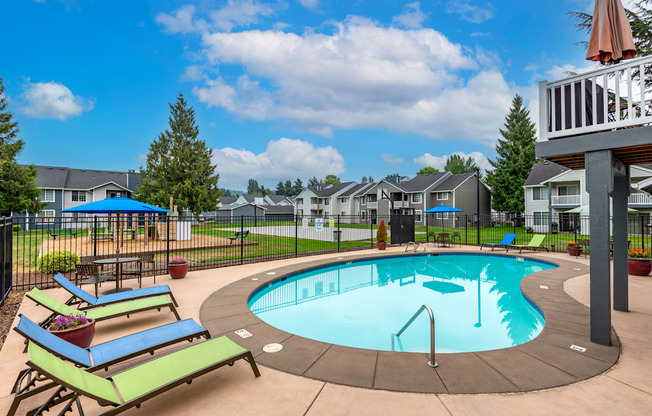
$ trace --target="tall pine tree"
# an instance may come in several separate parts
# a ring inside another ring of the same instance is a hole
[[[170,197],[182,200],[184,207],[189,209],[195,214],[216,209],[220,194],[217,184],[219,177],[212,163],[212,151],[203,140],[198,139],[199,131],[195,121],[195,112],[180,93],[174,104],[169,104],[171,112],[169,119],[169,127],[150,146],[145,168],[141,169],[142,184],[137,190],[138,199],[146,202],[164,207],[169,205]]]
[[[499,139],[496,148],[497,156],[496,160],[489,160],[494,170],[487,175],[487,180],[492,189],[492,208],[497,211],[521,214],[524,210],[524,191],[523,186],[535,161],[535,125],[530,119],[528,109],[524,107],[522,98],[517,94],[513,100],[511,109],[506,117],[504,129],[499,129],[503,139]]]
[[[16,159],[24,147],[24,142],[17,138],[19,133],[18,124],[13,118],[13,114],[7,110],[8,101],[4,94],[5,89],[1,75],[0,78],[0,216],[9,216],[13,212],[21,212],[38,213],[46,204],[38,202],[37,198],[41,192],[38,188],[36,182],[37,170],[32,166],[22,166],[17,163]]]
[[[454,154],[448,157],[445,165],[444,170],[453,174],[474,173],[478,168],[476,163],[474,159],[470,155],[466,160],[461,156],[457,154]]]

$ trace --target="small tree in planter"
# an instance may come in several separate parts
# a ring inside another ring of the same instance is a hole
[[[185,258],[181,257],[174,257],[169,262],[169,273],[172,279],[180,279],[185,277],[188,271],[188,266],[189,268],[188,262]]]
[[[638,249],[631,249],[628,254],[629,257],[628,262],[628,273],[632,275],[643,276],[649,275],[652,270],[652,261],[649,249],[644,250],[640,248]]]
[[[567,251],[569,255],[577,257],[581,254],[582,250],[581,248],[577,246],[577,242],[570,240],[567,244]]]
[[[88,348],[92,342],[95,331],[95,321],[82,314],[77,315],[72,314],[68,315],[62,315],[55,318],[52,322],[48,329],[48,331],[62,339],[82,348]]]
[[[377,241],[377,246],[379,250],[384,250],[386,249],[387,241],[387,230],[383,219],[381,222],[378,228],[376,237]]]

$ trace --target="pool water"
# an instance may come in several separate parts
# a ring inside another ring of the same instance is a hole
[[[505,348],[527,342],[536,337],[543,329],[544,319],[539,310],[524,297],[520,289],[520,281],[529,274],[557,267],[552,264],[515,257],[463,254],[434,255],[397,257],[352,262],[310,270],[273,283],[255,293],[249,300],[249,307],[260,319],[281,330],[318,341],[352,347],[391,351],[426,352],[430,350],[428,313],[424,312],[399,338],[394,335],[424,303],[429,305],[435,315],[437,352],[468,352]]]

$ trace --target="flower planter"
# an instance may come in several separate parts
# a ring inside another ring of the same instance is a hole
[[[169,264],[169,273],[172,279],[181,279],[185,277],[188,271],[189,266],[187,262],[182,264]]]
[[[632,275],[641,276],[645,276],[649,275],[652,270],[652,261],[649,259],[644,259],[628,258],[628,274]]]
[[[384,250],[386,249],[387,243],[385,242],[377,242],[377,248],[380,250]]]
[[[570,256],[575,256],[575,257],[579,256],[582,252],[582,248],[577,246],[567,246],[567,251]]]
[[[74,328],[59,330],[54,330],[48,329],[48,331],[62,339],[82,348],[87,348],[91,345],[95,332],[95,322],[93,319],[89,319],[89,323],[85,325]]]

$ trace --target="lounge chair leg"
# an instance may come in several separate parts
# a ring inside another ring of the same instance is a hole
[[[251,352],[248,352],[245,357],[245,360],[248,361],[256,378],[261,376],[259,371],[256,363]]]
[[[173,294],[172,293],[171,291],[169,294],[169,295],[175,307],[178,307],[178,304]]]
[[[169,306],[171,311],[172,311],[178,321],[182,320],[181,319],[180,315],[179,315],[177,310],[173,304],[170,304]]]

